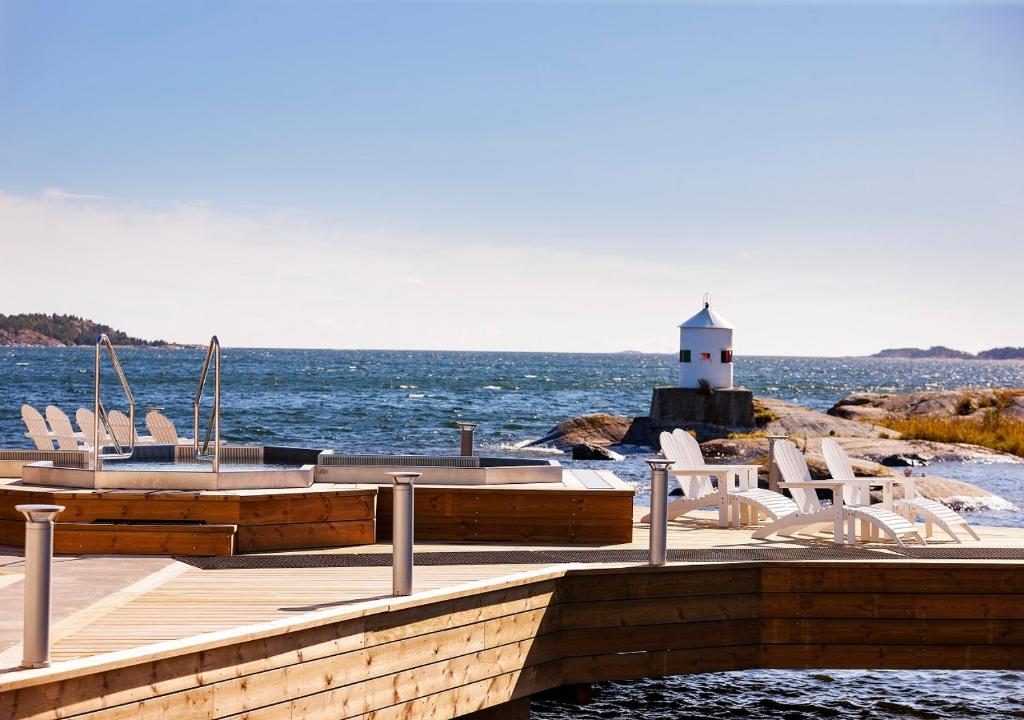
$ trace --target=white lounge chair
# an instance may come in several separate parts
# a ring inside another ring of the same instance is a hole
[[[23,404],[21,407],[22,418],[28,431],[25,436],[32,439],[38,450],[54,450],[54,446],[51,434],[44,418],[35,408],[27,404]]]
[[[130,419],[124,412],[117,410],[109,410],[107,414],[108,421],[112,432],[120,445],[124,447],[129,445],[152,444],[154,441],[152,437],[148,436],[143,437],[138,435],[136,428],[132,424]]]
[[[85,408],[79,408],[76,412],[76,421],[87,443],[91,445],[94,437],[93,429],[95,421],[95,417],[94,412]],[[110,443],[110,437],[101,424],[100,431],[100,436],[99,440],[101,444]]]
[[[175,426],[167,417],[157,410],[153,409],[147,412],[145,419],[146,426],[155,442],[159,444],[169,444],[173,445],[182,444],[183,440],[178,435]]]
[[[925,537],[933,536],[933,525],[937,525],[957,543],[963,542],[953,530],[953,526],[958,526],[976,540],[981,540],[978,535],[964,518],[950,508],[937,501],[916,495],[913,478],[897,478],[896,482],[904,487],[904,498],[894,501],[895,510],[912,522],[920,515],[926,524]],[[827,438],[822,440],[822,451],[831,475],[834,479],[846,481],[856,478],[848,455],[843,447],[834,439]]]
[[[684,475],[670,468],[669,473],[678,478],[684,494],[683,498],[672,501],[667,506],[667,515],[670,520],[695,510],[718,505],[722,500],[707,476]],[[763,515],[773,519],[797,512],[798,508],[794,502],[780,493],[758,488],[728,489],[728,501],[736,507],[746,506],[755,519]],[[697,468],[706,465],[699,445],[692,435],[680,428],[671,433],[663,432],[660,436],[661,450],[665,458],[688,468]],[[641,522],[650,522],[650,514],[642,517]]]
[[[752,538],[762,539],[774,534],[790,535],[801,529],[819,530],[824,525],[832,524],[836,542],[841,541],[843,520],[847,523],[846,540],[850,545],[856,541],[856,521],[859,520],[876,530],[887,535],[900,547],[905,547],[902,536],[909,536],[924,545],[924,541],[913,524],[904,517],[877,505],[868,505],[870,481],[842,481],[834,478],[831,482],[816,482],[812,480],[804,457],[792,442],[785,440],[775,442],[775,459],[784,480],[782,486],[789,489],[800,509],[799,513],[784,517],[754,532]],[[834,500],[832,506],[823,506],[818,498],[816,490],[820,487],[832,489]],[[847,500],[852,503],[861,502],[865,504],[847,504]]]
[[[82,433],[76,434],[69,418],[58,406],[50,405],[46,407],[46,419],[53,432],[53,438],[56,442],[59,450],[80,450],[83,439]]]

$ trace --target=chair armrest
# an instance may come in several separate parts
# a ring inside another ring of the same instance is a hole
[[[844,502],[842,489],[846,483],[830,479],[829,481],[793,482],[780,482],[778,487],[785,488],[825,489],[832,490],[833,506],[840,514],[843,510]]]

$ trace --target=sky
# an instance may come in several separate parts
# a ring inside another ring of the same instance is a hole
[[[736,327],[736,354],[860,355],[885,347],[945,344],[972,351],[1024,342],[1024,3],[876,2],[557,3],[127,2],[0,1],[0,313],[55,312],[85,316],[146,338],[200,343],[216,332],[227,346],[673,352],[678,346],[677,325],[698,310],[703,293]]]

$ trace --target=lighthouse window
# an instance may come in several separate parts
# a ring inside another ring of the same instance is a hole
[[[721,350],[721,361],[723,364],[732,363],[732,350]]]
[[[701,360],[704,361],[710,361],[711,359],[711,353],[701,353]]]
[[[691,350],[680,350],[680,363],[691,363]]]

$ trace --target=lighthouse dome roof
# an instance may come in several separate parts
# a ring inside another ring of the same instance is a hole
[[[700,311],[678,327],[688,329],[693,328],[733,330],[734,326],[728,321],[720,315],[711,310],[707,303]]]

